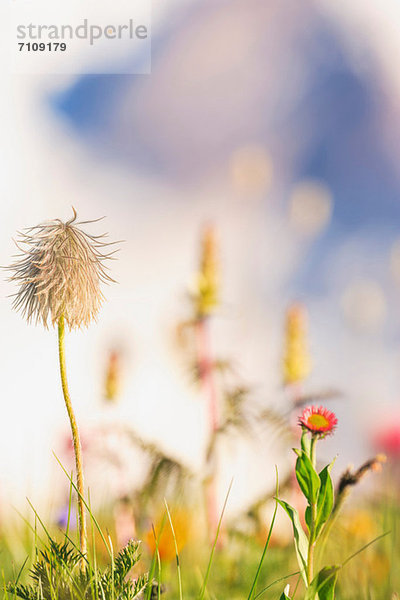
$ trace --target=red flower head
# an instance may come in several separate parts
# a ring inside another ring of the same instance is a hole
[[[325,435],[332,434],[337,424],[337,419],[334,413],[321,406],[319,407],[312,406],[304,409],[299,419],[299,425],[311,432],[311,433],[316,434]]]

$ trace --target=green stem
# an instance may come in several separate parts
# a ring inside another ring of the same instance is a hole
[[[311,542],[311,538],[310,540],[308,549],[307,564],[306,575],[308,587],[311,583],[313,578],[313,572],[314,554],[315,542]]]
[[[59,317],[58,326],[58,337],[59,359],[61,382],[64,399],[70,423],[73,441],[75,458],[78,498],[78,515],[80,543],[80,551],[84,557],[87,552],[87,539],[86,516],[84,504],[84,485],[83,470],[82,451],[78,428],[70,397],[67,379],[65,355],[65,327],[64,316]],[[81,569],[85,570],[85,559],[81,560]]]
[[[315,536],[316,505],[315,503],[311,505],[311,515],[310,532],[308,549],[307,560],[306,576],[308,585],[310,585],[312,581],[313,577],[314,565],[314,552],[316,543]]]
[[[310,460],[315,470],[316,467],[316,445],[317,439],[318,439],[316,435],[312,435],[311,439],[310,452]]]
[[[314,565],[314,552],[316,543],[315,536],[315,526],[317,515],[317,506],[316,502],[310,504],[311,512],[310,530],[308,552],[307,559],[307,563],[306,576],[308,585],[310,585],[312,581],[313,577]],[[310,449],[310,459],[312,464],[315,470],[316,464],[316,443],[318,439],[316,435],[312,435]]]

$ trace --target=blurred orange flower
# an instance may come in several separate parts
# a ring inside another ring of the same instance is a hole
[[[176,555],[174,539],[168,519],[163,515],[157,521],[155,528],[155,534],[158,538],[158,550],[161,560],[166,561],[170,561],[174,559]],[[188,510],[182,510],[171,511],[171,517],[174,530],[179,553],[187,543],[192,529],[192,518]],[[150,527],[145,536],[146,543],[153,554],[156,549],[156,541],[153,529]]]

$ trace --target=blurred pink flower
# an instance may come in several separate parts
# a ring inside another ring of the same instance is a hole
[[[400,420],[393,423],[388,424],[384,427],[375,435],[374,444],[376,448],[388,455],[390,457],[400,457]]]

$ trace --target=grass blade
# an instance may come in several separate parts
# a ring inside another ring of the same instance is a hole
[[[233,483],[233,479],[232,479],[229,486],[225,499],[223,507],[220,518],[218,524],[215,538],[211,552],[206,572],[201,590],[200,589],[199,600],[204,600],[204,597],[210,572],[213,559],[218,539],[223,518],[227,504],[227,503]]]
[[[160,600],[161,596],[161,561],[157,543],[156,534],[155,530],[153,525],[152,524],[152,529],[154,538],[156,542],[156,553],[157,559],[158,571],[157,586],[158,584],[157,591],[157,599]]]
[[[264,588],[254,596],[254,600],[258,598],[273,586],[296,575],[300,574],[300,571],[296,571],[296,572],[283,576],[280,578],[274,581]]]
[[[279,485],[278,470],[276,466],[276,486],[275,503],[275,507],[272,519],[267,538],[259,564],[248,596],[248,600],[253,600],[255,593],[257,584],[263,563],[264,561],[271,537],[276,517],[278,507],[279,489]]]
[[[166,499],[164,499],[165,507],[166,505],[166,510],[172,533],[175,548],[177,567],[178,580],[179,590],[179,600],[183,600],[182,585],[181,572],[180,565],[178,549],[175,533],[171,517]]]
[[[55,453],[53,453],[62,470],[68,478],[79,497],[81,497],[85,507],[88,511],[91,518],[102,539],[111,560],[113,559],[112,552],[108,545],[104,535],[95,517],[91,511],[89,506],[85,500],[80,493],[76,485],[73,480],[68,473]]]
[[[153,579],[158,558],[159,554],[158,550],[159,544],[160,539],[165,525],[166,519],[166,514],[164,514],[163,519],[161,523],[160,530],[158,537],[156,537],[156,545],[154,554],[148,577],[149,579],[149,583],[146,595],[146,600],[150,600],[152,591],[151,584]],[[155,536],[155,530],[152,524],[153,531]]]
[[[359,554],[363,552],[365,550],[370,546],[391,533],[391,531],[388,531],[375,538],[362,547],[357,551],[353,554],[351,555],[342,563],[341,568],[342,568],[349,562]]]
[[[68,512],[66,530],[66,536],[70,535],[69,534],[70,522],[71,517],[72,501],[72,494],[73,488],[71,482],[70,484],[69,497],[68,508]],[[71,481],[73,476],[73,475],[71,471],[71,477],[70,475]]]
[[[24,568],[29,558],[29,556],[27,556],[20,569],[17,576],[15,581],[15,585],[17,586],[19,582],[21,576]]]

